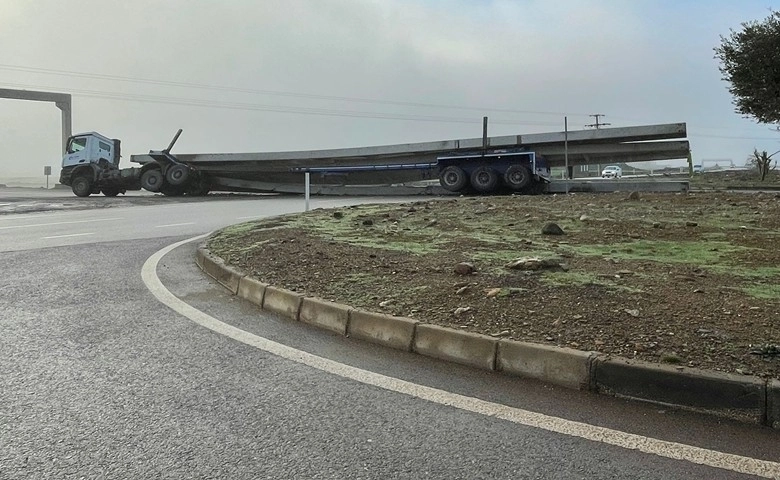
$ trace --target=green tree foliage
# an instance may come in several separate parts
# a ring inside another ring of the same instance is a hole
[[[724,79],[730,83],[729,91],[734,97],[734,104],[738,113],[755,118],[759,123],[774,124],[780,123],[780,12],[773,12],[763,21],[744,22],[740,31],[731,30],[728,37],[721,36],[721,45],[715,48],[716,57],[722,62],[719,67]]]

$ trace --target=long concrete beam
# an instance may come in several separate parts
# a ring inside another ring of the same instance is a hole
[[[690,149],[689,141],[657,141],[659,142],[635,143],[597,144],[578,144],[570,145],[568,149],[568,164],[573,165],[614,163],[619,162],[624,163],[676,159],[686,159]],[[538,147],[533,149],[544,156],[550,166],[560,167],[566,163],[564,146],[559,144],[552,144]]]
[[[303,181],[303,174],[294,170],[309,167],[341,167],[340,171],[323,172],[315,175],[311,182],[327,188],[348,185],[398,184],[413,181],[435,179],[438,175],[436,164],[437,156],[459,150],[479,150],[483,144],[483,139],[463,139],[458,140],[344,149],[309,151],[220,154],[175,154],[180,161],[191,164],[211,178],[213,189],[282,192],[298,191]],[[550,166],[555,167],[591,164],[623,163],[686,158],[690,149],[687,140],[669,140],[684,137],[686,129],[684,123],[569,132],[568,155],[565,155],[564,139],[567,134],[562,132],[489,138],[488,144],[493,148],[526,147],[544,156]],[[141,163],[152,159],[148,155],[133,155],[130,160]],[[343,170],[351,166],[378,166],[377,170]],[[406,169],[382,169],[382,165],[406,165]],[[410,169],[411,163],[422,168]],[[643,143],[636,140],[651,140]]]
[[[176,154],[180,159],[197,164],[202,162],[212,164],[221,163],[246,162],[328,160],[335,161],[365,159],[373,161],[384,160],[384,157],[401,157],[433,155],[453,151],[483,148],[483,138],[466,139],[353,148],[279,152],[225,153]],[[599,144],[685,138],[686,128],[684,123],[626,127],[592,130],[581,130],[568,132],[569,143],[573,146],[579,143]],[[556,144],[562,145],[567,134],[563,131],[550,133],[489,137],[486,141],[491,148],[502,148],[526,146],[535,150],[537,146]],[[144,155],[133,155],[130,160],[142,163],[150,158]]]
[[[384,155],[356,157],[331,157],[319,159],[279,159],[257,160],[243,159],[230,162],[223,159],[223,155],[210,156],[185,154],[177,155],[178,160],[188,163],[195,163],[201,171],[208,172],[230,171],[237,174],[259,172],[289,172],[291,168],[313,166],[323,167],[330,166],[351,166],[371,164],[388,164],[392,165],[420,163],[435,163],[437,157],[442,152],[427,152],[390,155]],[[688,141],[662,141],[639,143],[592,144],[584,143],[576,143],[568,146],[568,165],[576,165],[614,163],[618,162],[625,163],[686,158],[690,149]],[[560,167],[566,164],[565,146],[560,144],[548,144],[535,147],[535,151],[543,156],[550,167]]]
[[[563,144],[567,138],[569,144],[585,143],[594,144],[635,142],[687,138],[687,129],[685,123],[674,123],[672,124],[664,124],[640,126],[595,129],[571,131],[567,133],[562,131],[558,132],[523,135],[520,136],[520,144],[532,146],[547,144]]]

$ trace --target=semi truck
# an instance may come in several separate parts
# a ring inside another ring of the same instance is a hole
[[[80,197],[86,197],[92,194],[102,193],[109,198],[128,191],[145,189],[151,192],[160,192],[166,195],[176,196],[185,194],[196,195],[204,195],[208,193],[208,185],[203,177],[190,167],[180,161],[170,151],[182,132],[180,128],[167,148],[159,151],[150,151],[146,159],[141,161],[141,167],[120,168],[121,144],[120,139],[111,139],[96,132],[90,132],[73,135],[68,139],[60,173],[60,183],[71,187],[74,194]]]
[[[111,197],[129,191],[142,189],[171,196],[188,195],[206,195],[214,185],[221,190],[231,190],[230,186],[220,185],[213,180],[228,177],[254,179],[266,176],[277,182],[302,183],[302,172],[314,172],[326,175],[362,175],[360,182],[372,177],[377,185],[394,171],[394,179],[419,180],[438,177],[440,184],[445,190],[455,193],[490,193],[503,190],[526,193],[541,193],[550,179],[550,170],[542,157],[525,148],[482,149],[441,152],[432,161],[412,163],[389,162],[387,153],[360,156],[358,160],[332,157],[312,158],[305,161],[285,160],[218,162],[220,154],[204,155],[183,162],[170,152],[182,132],[180,128],[167,148],[144,155],[133,156],[132,161],[140,163],[140,167],[120,168],[121,142],[94,132],[80,133],[69,138],[60,173],[60,183],[71,187],[74,194],[81,197],[99,193]],[[246,191],[252,188],[242,187],[234,190]],[[431,153],[421,153],[421,157],[430,157]]]
[[[277,152],[172,154],[171,150],[181,133],[180,129],[166,149],[131,155],[130,161],[138,167],[120,168],[120,141],[92,132],[75,135],[67,141],[67,152],[63,157],[60,183],[71,187],[76,196],[84,196],[99,193],[109,196],[140,189],[171,195],[203,195],[211,191],[304,193],[304,173],[319,173],[311,181],[315,191],[333,194],[348,191],[350,187],[368,187],[406,184],[423,180],[438,181],[443,190],[455,193],[475,192],[480,193],[503,192],[540,193],[550,181],[550,167],[568,168],[569,178],[575,165],[612,164],[687,158],[690,150],[685,123],[498,136],[477,138],[339,149]]]

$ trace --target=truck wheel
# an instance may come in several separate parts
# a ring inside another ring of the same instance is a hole
[[[463,189],[467,184],[468,180],[465,171],[459,167],[455,166],[446,166],[441,172],[439,176],[440,184],[443,188],[449,191],[457,192]]]
[[[143,173],[141,177],[141,184],[142,188],[151,192],[159,192],[163,184],[163,175],[159,169],[150,169]]]
[[[471,185],[477,192],[486,193],[494,191],[498,183],[498,175],[491,167],[483,166],[474,170],[471,175]]]
[[[74,194],[79,197],[88,197],[92,192],[92,184],[91,180],[87,177],[83,176],[78,176],[72,180],[71,188]]]
[[[189,170],[187,166],[181,164],[177,164],[171,166],[167,169],[165,177],[169,184],[174,185],[182,185],[188,180],[189,176]]]
[[[102,190],[103,195],[107,197],[115,197],[120,193],[120,189],[117,187],[103,187]]]
[[[504,182],[513,190],[520,190],[527,186],[531,180],[531,173],[525,166],[519,165],[511,165],[504,174]]]

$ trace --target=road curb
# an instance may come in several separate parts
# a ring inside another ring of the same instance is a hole
[[[258,306],[262,307],[266,289],[269,285],[247,276],[245,276],[240,280],[238,288],[237,295],[238,296],[253,303]]]
[[[350,312],[352,307],[322,300],[315,298],[307,297],[302,299],[299,315],[299,321],[310,324],[342,335],[346,335]]]
[[[417,325],[413,347],[413,351],[426,356],[492,371],[495,367],[496,352],[498,341],[494,338],[479,334],[460,331],[436,325],[421,323]]]
[[[354,309],[350,313],[347,335],[353,338],[382,345],[399,350],[412,351],[413,344],[416,328],[418,321],[402,317],[397,317]]]
[[[677,406],[710,412],[716,415],[745,418],[752,423],[764,423],[764,418],[767,411],[767,381],[754,377],[648,363],[620,358],[597,357],[595,361],[593,372],[597,392]]]
[[[591,366],[598,353],[588,352],[566,348],[506,340],[499,340],[496,362],[496,370],[512,375],[531,378],[573,389],[582,390],[591,390]]]
[[[589,391],[702,412],[780,429],[780,381],[755,377],[649,363],[559,347],[501,339],[424,323],[417,320],[365,311],[272,286],[251,278],[214,255],[202,244],[197,250],[195,262],[203,271],[233,293],[268,311],[347,336],[397,349],[500,373],[539,380],[568,388]]]
[[[767,415],[765,424],[773,428],[780,429],[780,380],[775,380],[773,379],[767,383]]]
[[[225,264],[221,258],[211,255],[207,249],[203,251],[201,265],[202,270],[217,281],[234,294],[237,294],[239,283],[244,274],[238,270]]]
[[[262,306],[261,304],[262,309],[296,320],[298,320],[300,309],[304,296],[295,292],[268,285],[265,289]]]

